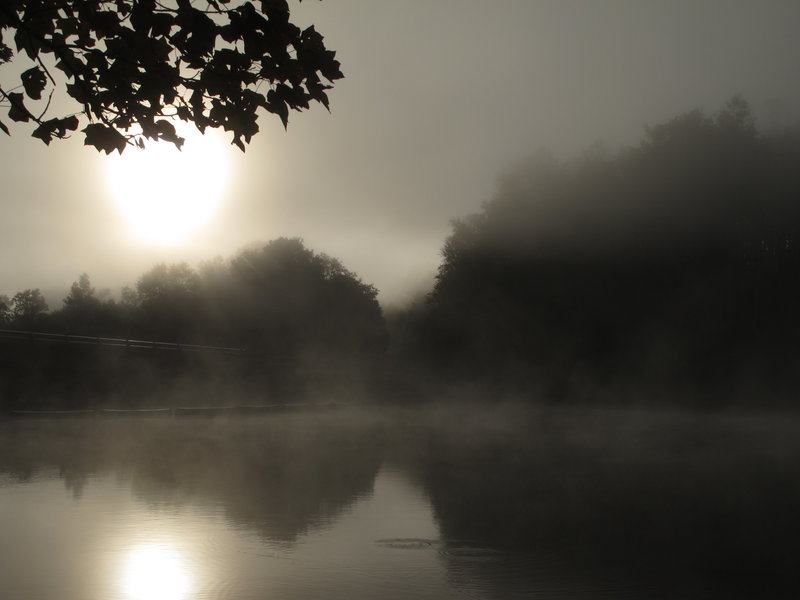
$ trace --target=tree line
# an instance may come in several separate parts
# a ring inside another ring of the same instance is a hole
[[[123,358],[106,348],[49,348],[35,343],[21,353],[17,344],[4,344],[6,380],[20,381],[20,372],[29,374],[11,396],[32,398],[44,388],[55,403],[62,386],[74,388],[76,397],[87,393],[99,379],[103,394],[119,394],[131,386],[127,399],[168,381],[197,379],[206,387],[209,379],[222,379],[219,386],[247,392],[252,404],[296,395],[313,383],[321,387],[356,383],[387,344],[386,330],[375,287],[366,284],[334,258],[307,249],[300,239],[281,238],[246,248],[228,260],[216,259],[193,268],[187,264],[158,264],[142,275],[133,287],[124,288],[118,300],[98,294],[86,273],[73,283],[60,308],[50,312],[39,289],[24,290],[2,301],[5,327],[58,333],[243,348],[246,352],[238,358],[167,356],[141,352]]]
[[[800,130],[759,133],[749,105],[737,96],[713,117],[696,110],[647,129],[641,144],[614,154],[597,146],[574,161],[559,161],[543,153],[507,172],[496,195],[477,213],[454,221],[432,292],[409,314],[405,314],[401,356],[440,381],[477,383],[480,387],[547,397],[599,399],[607,389],[617,398],[640,393],[695,397],[726,403],[747,396],[790,397],[798,381],[800,354],[795,340],[800,332],[797,303],[800,286],[800,184]]]
[[[454,391],[474,390],[483,398],[512,396],[547,401],[661,398],[722,404],[767,398],[790,399],[800,372],[800,357],[795,340],[800,332],[796,301],[800,294],[800,181],[800,130],[759,132],[748,103],[736,97],[714,116],[696,110],[647,129],[640,145],[614,153],[597,146],[576,159],[562,162],[543,152],[507,171],[496,194],[479,212],[453,221],[432,291],[412,306],[384,317],[375,290],[333,258],[307,250],[300,240],[283,238],[247,248],[228,260],[217,259],[193,268],[184,264],[156,265],[116,299],[102,297],[84,274],[73,284],[60,309],[49,312],[39,290],[25,290],[0,302],[5,327],[247,348],[247,356],[236,368],[196,360],[194,371],[220,374],[253,397],[294,397],[360,388],[368,397],[404,399],[437,398]],[[164,359],[151,380],[157,383],[181,369]],[[18,356],[3,363],[7,371],[22,360]]]

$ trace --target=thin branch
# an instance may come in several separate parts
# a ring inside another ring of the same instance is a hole
[[[67,57],[61,53],[61,48],[34,31],[19,17],[15,11],[11,11],[0,4],[0,12],[4,13],[12,21],[14,25],[23,30],[29,35],[33,37],[49,49],[53,54],[59,58],[71,72],[76,84],[80,86],[86,94],[90,97],[94,95],[92,90],[87,88],[86,84],[79,76],[79,75],[71,65]],[[109,124],[102,114],[97,115],[104,123]],[[85,109],[87,115],[90,113]]]
[[[51,74],[47,67],[41,59],[41,58],[37,53],[37,55],[36,59],[40,66],[44,71],[54,86],[56,86],[57,85],[55,80]]]
[[[45,107],[37,119],[37,122],[40,122],[41,120],[47,112],[51,103],[52,98],[54,90],[51,90],[49,94],[47,102]]]

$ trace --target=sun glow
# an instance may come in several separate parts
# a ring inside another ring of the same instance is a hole
[[[122,155],[113,155],[106,158],[106,171],[109,188],[116,203],[127,219],[134,234],[145,242],[164,245],[177,244],[207,223],[217,210],[228,178],[227,146],[218,132],[208,131],[203,136],[193,128],[178,126],[178,134],[187,140],[180,151],[168,142],[149,142],[144,150],[128,147]]]
[[[122,576],[122,589],[128,600],[184,600],[190,591],[191,579],[183,561],[178,553],[168,547],[158,544],[148,544],[134,548],[127,558]]]

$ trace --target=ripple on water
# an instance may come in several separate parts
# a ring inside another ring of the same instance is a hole
[[[193,557],[195,561],[195,566],[198,573],[214,575],[209,577],[204,577],[197,590],[197,597],[218,600],[234,600],[240,590],[240,573],[235,569],[231,569],[229,563],[230,559],[228,555],[230,548],[226,546],[215,532],[209,532],[197,539]]]
[[[212,581],[201,590],[197,597],[206,598],[213,600],[235,600],[241,592],[238,582],[231,578],[220,578]]]
[[[382,547],[397,549],[408,549],[408,550],[429,548],[440,543],[438,540],[434,540],[421,538],[392,538],[390,539],[382,539],[376,540],[376,544]]]
[[[439,554],[443,556],[471,560],[494,559],[498,558],[502,554],[498,550],[480,545],[462,544],[457,545],[449,544],[439,549]]]

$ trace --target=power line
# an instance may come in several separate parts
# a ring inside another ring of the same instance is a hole
[[[212,352],[232,354],[240,354],[246,352],[245,348],[226,347],[158,341],[139,340],[135,339],[87,336],[67,334],[0,329],[0,342],[21,343],[46,343],[88,345],[151,350],[161,350],[195,352]]]

